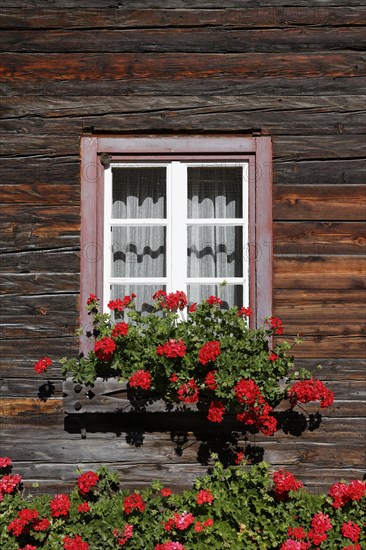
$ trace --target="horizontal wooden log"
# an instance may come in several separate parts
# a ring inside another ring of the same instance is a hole
[[[212,112],[218,114],[224,110],[229,110],[235,114],[235,110],[249,111],[244,115],[249,117],[251,111],[264,111],[263,116],[269,110],[273,117],[280,110],[285,117],[290,117],[289,110],[293,117],[305,110],[308,115],[326,114],[331,119],[331,113],[343,113],[359,111],[358,115],[361,116],[364,110],[363,96],[344,94],[324,96],[318,95],[291,95],[287,97],[259,93],[255,96],[251,94],[236,95],[233,89],[231,94],[229,85],[226,93],[206,97],[200,93],[198,88],[194,95],[180,95],[178,92],[167,97],[160,94],[134,94],[130,96],[113,96],[112,92],[108,98],[96,95],[81,97],[75,97],[66,93],[57,97],[42,97],[29,93],[25,96],[17,95],[4,99],[4,125],[1,131],[24,133],[35,131],[45,122],[41,118],[49,117],[47,124],[52,124],[49,133],[53,133],[60,128],[54,125],[63,123],[67,132],[73,129],[72,123],[75,118],[74,124],[78,124],[81,119],[90,120],[91,114],[96,113],[93,117],[110,116],[111,122],[117,113],[121,117],[124,113],[132,115],[150,112],[177,110],[186,111],[188,116],[191,109],[201,114]],[[297,124],[296,117],[293,125]],[[57,118],[62,118],[58,123]]]
[[[219,78],[238,77],[239,75],[243,78],[277,76],[289,78],[301,76],[315,77],[326,76],[333,78],[341,76],[365,76],[366,72],[363,68],[364,56],[358,52],[346,53],[310,53],[303,55],[294,53],[274,54],[270,55],[261,53],[233,54],[197,54],[193,57],[189,54],[180,53],[174,54],[115,54],[111,53],[101,54],[19,54],[3,53],[0,67],[0,78],[5,80],[14,79],[26,80],[34,78],[38,80],[48,79],[59,80],[119,80],[123,78],[136,79],[146,78],[183,79],[212,77]]]
[[[26,296],[19,296],[15,299],[5,295],[0,297],[0,306],[3,311],[7,311],[8,321],[13,318],[20,319],[21,322],[26,322],[33,318],[42,319],[46,318],[59,319],[62,313],[63,318],[68,318],[78,312],[79,308],[79,296],[77,292],[76,294],[65,294]]]
[[[8,204],[35,204],[39,206],[43,204],[47,204],[47,206],[59,206],[61,202],[65,207],[68,205],[75,205],[80,199],[80,185],[72,185],[72,183],[65,184],[41,183],[22,183],[20,182],[16,185],[6,184],[2,185],[2,202]]]
[[[21,185],[43,184],[50,185],[65,185],[74,187],[75,193],[80,184],[80,166],[79,151],[75,151],[74,156],[70,156],[50,158],[44,153],[39,157],[8,158],[2,165],[2,176],[4,185],[8,185],[12,184]]]
[[[146,29],[142,32],[137,30],[99,29],[97,33],[93,30],[53,30],[45,29],[41,31],[29,30],[2,30],[3,39],[0,51],[22,53],[52,53],[84,52],[143,53],[170,53],[174,52],[197,53],[240,53],[249,52],[262,53],[267,52],[271,54],[293,52],[310,52],[338,50],[363,50],[366,41],[363,29],[338,26],[336,34],[333,27],[294,28],[247,30],[239,29],[235,30],[206,28],[202,29],[183,28],[175,27],[171,29],[157,30]]]
[[[364,160],[352,158],[348,159],[335,159],[300,160],[293,159],[285,160],[275,159],[273,165],[273,176],[275,185],[291,184],[292,185],[304,184],[309,185],[334,185],[355,184],[360,184],[364,185],[366,177],[366,172]]]
[[[59,203],[56,205],[41,203],[29,204],[27,208],[27,203],[9,204],[4,204],[0,216],[1,222],[12,222],[18,219],[23,223],[48,223],[51,227],[53,223],[71,223],[75,226],[76,222],[80,223],[80,203],[78,200],[79,192],[75,192],[75,198],[76,204],[67,204],[63,205]]]
[[[4,254],[1,267],[1,272],[6,273],[39,273],[43,272],[52,273],[78,273],[80,265],[80,255],[78,250],[74,250],[59,248],[60,249],[49,250],[49,249],[29,251],[24,251]]]
[[[296,345],[296,356],[299,357],[319,358],[320,362],[323,357],[329,357],[330,353],[334,358],[343,357],[358,358],[364,356],[366,352],[365,339],[365,331],[364,330],[359,335],[355,336],[347,334],[337,335],[333,336],[317,334],[308,336],[307,334],[302,335],[302,342]],[[289,344],[293,342],[293,338],[289,335],[285,334],[284,335]]]
[[[63,248],[67,247],[74,248],[80,248],[80,223],[76,223],[56,220],[42,223],[37,223],[33,222],[25,223],[14,221],[2,223],[2,231],[0,237],[0,249],[4,252],[12,252],[28,250],[37,250],[47,248]]]
[[[145,131],[147,121],[150,131],[201,131],[204,127],[206,132],[217,131],[221,128],[223,132],[236,131],[250,134],[253,128],[260,128],[263,135],[314,136],[314,127],[316,127],[318,136],[336,136],[340,134],[355,135],[363,135],[366,121],[366,113],[358,111],[351,113],[326,112],[320,113],[310,108],[286,111],[279,109],[274,105],[264,112],[259,110],[246,112],[241,100],[226,100],[212,98],[209,102],[201,98],[192,102],[195,106],[186,108],[180,97],[161,102],[154,100],[154,107],[150,112],[147,104],[141,101],[136,106],[138,113],[118,114],[90,115],[74,117],[60,117],[48,119],[41,117],[31,117],[23,119],[10,118],[2,122],[2,131],[8,139],[12,136],[39,135],[43,131],[49,135],[50,140],[60,133],[65,136],[82,133],[83,128],[99,128],[103,131],[120,132],[121,127],[127,127],[132,131]],[[143,105],[145,110],[140,112]]]
[[[3,440],[3,451],[6,455],[10,454],[17,461],[26,461],[56,463],[72,463],[77,464],[101,462],[106,460],[116,462],[121,461],[136,464],[143,462],[143,454],[147,463],[163,464],[169,462],[173,464],[196,462],[200,443],[192,439],[182,447],[182,456],[178,456],[175,452],[176,444],[169,439],[171,435],[167,434],[166,443],[150,434],[144,434],[143,445],[138,448],[131,446],[124,440],[119,438],[108,441],[108,455],[106,455],[105,441],[94,438],[92,446],[89,440],[69,440],[61,438],[57,441],[51,440],[41,446],[29,441]],[[309,442],[297,440],[274,446],[271,442],[260,441],[260,446],[264,448],[266,456],[272,464],[288,464],[297,465],[306,463],[308,465],[321,464],[325,459],[328,467],[355,468],[362,468],[364,464],[364,447],[363,443],[353,444],[351,454],[347,441],[313,445]]]
[[[310,289],[337,289],[352,290],[365,288],[365,272],[366,264],[363,258],[348,256],[341,256],[337,257],[329,256],[314,256],[292,258],[279,256],[274,259],[274,288],[299,289],[307,290]]]
[[[85,101],[85,97],[99,97],[103,104],[103,98],[110,98],[112,102],[117,98],[126,98],[139,95],[160,97],[185,96],[196,96],[204,98],[234,96],[238,98],[265,98],[273,103],[278,103],[290,101],[292,96],[298,96],[310,98],[320,98],[326,96],[363,96],[366,78],[361,76],[341,76],[334,80],[326,77],[314,77],[310,79],[301,75],[290,79],[281,78],[281,76],[255,77],[248,79],[232,76],[222,78],[194,78],[186,79],[183,86],[180,80],[158,80],[150,78],[134,79],[88,81],[68,80],[64,81],[38,80],[36,72],[33,78],[21,82],[16,80],[6,80],[0,81],[0,94],[3,104],[10,105],[14,102],[18,106],[20,97],[24,99],[26,106],[29,97],[41,97],[45,100],[60,98],[72,99]]]
[[[279,159],[273,160],[274,184],[290,184],[297,185],[302,184],[333,185],[356,184],[365,184],[366,172],[364,160],[355,158],[343,159],[325,159],[309,160],[293,159],[288,161]],[[79,185],[80,178],[79,151],[75,149],[74,156],[56,157],[44,157],[45,153],[40,151],[41,158],[20,157],[8,158],[2,165],[3,182],[20,184],[27,183],[43,183]],[[23,149],[20,155],[25,154]]]
[[[273,140],[274,150],[274,159],[281,159],[282,161],[319,160],[362,158],[364,154],[364,148],[359,136],[342,134],[331,136],[278,136]],[[46,135],[33,135],[31,141],[25,133],[14,136],[10,134],[5,144],[0,148],[0,155],[8,157],[19,157],[25,154],[29,156],[37,154],[48,156],[55,156],[76,154],[79,150],[79,136],[72,135],[52,138]],[[225,132],[224,117],[221,123],[210,130]],[[243,124],[242,120],[239,128],[239,120],[236,132],[242,132]],[[154,130],[166,130],[163,124]],[[109,130],[103,126],[96,129],[105,131]],[[204,131],[206,127],[202,126],[200,130]],[[328,180],[323,182],[329,184]]]
[[[274,190],[274,219],[279,220],[335,220],[364,221],[366,212],[366,186],[347,186],[337,187],[325,185],[319,186],[306,186],[302,185],[296,186],[286,186],[277,185]],[[366,246],[366,239],[364,235],[361,240]]]
[[[310,7],[306,6],[271,6],[271,8],[238,6],[215,9],[164,9],[160,8],[150,9],[133,9],[105,6],[101,8],[81,8],[74,5],[69,9],[51,6],[34,7],[23,3],[21,7],[5,9],[0,13],[0,28],[10,29],[15,28],[49,29],[66,27],[71,28],[135,28],[196,27],[203,26],[241,28],[273,27],[302,26],[318,26],[361,25],[364,13],[361,6],[344,6],[339,7],[325,6]]]
[[[38,340],[47,338],[62,337],[68,338],[76,336],[76,331],[79,327],[76,313],[72,317],[68,318],[61,314],[59,319],[35,319],[23,321],[22,320],[11,322],[6,322],[0,325],[0,341],[9,339],[21,341],[28,340]]]
[[[310,255],[315,253],[315,255],[329,254],[338,255],[340,254],[361,255],[365,254],[366,248],[365,225],[361,222],[336,222],[332,221],[322,222],[310,222],[306,221],[290,222],[285,222],[275,221],[273,226],[274,234],[274,254],[281,254]]]
[[[57,273],[16,273],[2,274],[2,283],[1,287],[4,294],[19,295],[35,294],[39,295],[46,294],[53,294],[75,293],[79,291],[80,283],[79,273],[67,273],[66,271]]]
[[[164,4],[164,9],[175,9],[179,8],[186,9],[223,9],[222,2],[218,0],[196,1],[198,0],[167,0]],[[247,0],[244,11],[248,8],[252,7],[257,8],[264,7],[283,7],[283,0]],[[81,0],[77,3],[79,8],[97,8],[102,9],[111,7],[109,0]],[[157,0],[149,0],[148,2],[141,0],[134,1],[134,9],[161,9],[161,3]],[[291,8],[306,6],[315,8],[319,8],[328,5],[328,0],[298,0],[295,6]],[[37,8],[55,8],[55,4],[53,0],[40,0],[37,3]],[[237,0],[227,0],[224,9],[233,8],[243,12],[243,7],[237,3]],[[118,5],[118,9],[123,14],[124,10],[130,11],[131,7],[129,0],[122,0]],[[19,8],[19,3],[15,0],[3,0],[3,8]],[[74,9],[75,5],[74,0],[62,0],[62,9],[70,8]],[[332,0],[332,6],[345,6],[345,0]],[[21,5],[25,8],[34,8],[33,0],[28,0]],[[347,6],[360,6],[360,0],[349,0]]]

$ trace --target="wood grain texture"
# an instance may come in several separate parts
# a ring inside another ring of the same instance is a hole
[[[173,53],[211,53],[215,52],[219,54],[252,52],[257,53],[286,53],[294,51],[305,52],[348,50],[363,51],[366,41],[364,30],[360,28],[338,27],[336,33],[333,28],[283,28],[280,36],[277,29],[244,30],[210,29],[212,28],[194,29],[178,28],[159,30],[144,29],[143,33],[130,30],[109,29],[87,30],[44,30],[37,32],[33,30],[2,30],[3,44],[0,50],[6,52],[49,54],[60,53],[98,53],[103,50],[107,53]]]
[[[159,79],[184,79],[213,77],[218,78],[239,77],[244,78],[257,77],[275,77],[292,78],[300,76],[315,77],[326,76],[332,78],[343,76],[365,76],[364,55],[357,52],[338,53],[309,53],[305,54],[289,53],[268,55],[263,53],[237,54],[197,54],[193,57],[185,53],[165,54],[132,53],[120,54],[109,53],[83,54],[16,54],[4,53],[1,58],[0,71],[0,78],[6,80],[27,80],[31,78],[38,80],[52,79],[60,81],[65,80],[109,80],[154,78]]]
[[[297,255],[326,254],[338,255],[342,254],[357,255],[364,255],[366,251],[366,245],[365,222],[335,221],[297,221],[293,222],[283,221],[276,221],[274,224],[274,246],[275,254],[293,254]]]
[[[271,8],[230,6],[207,9],[179,9],[163,9],[159,7],[151,8],[129,9],[127,5],[124,9],[114,8],[109,6],[81,8],[75,5],[70,9],[66,9],[49,6],[34,7],[23,2],[22,7],[10,8],[1,12],[0,17],[0,28],[13,29],[26,28],[30,29],[75,28],[80,29],[103,28],[131,28],[138,29],[175,27],[195,27],[264,28],[285,28],[289,26],[295,26],[304,27],[309,26],[324,27],[344,25],[351,26],[358,26],[363,24],[364,11],[362,6],[319,6],[315,7],[307,6],[272,6]]]

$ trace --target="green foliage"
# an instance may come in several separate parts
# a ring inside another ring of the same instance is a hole
[[[156,545],[169,541],[181,542],[185,550],[234,548],[240,550],[278,550],[289,537],[288,528],[301,527],[309,533],[313,516],[321,512],[328,516],[332,527],[327,533],[327,539],[318,547],[325,550],[344,549],[352,542],[342,534],[342,524],[351,521],[361,528],[358,544],[365,549],[366,537],[362,530],[365,520],[366,497],[348,502],[343,507],[334,508],[329,497],[322,495],[311,495],[303,489],[292,492],[284,499],[278,499],[272,485],[268,464],[263,462],[251,467],[245,464],[225,469],[217,460],[210,474],[195,480],[193,489],[180,494],[162,494],[163,485],[159,480],[140,491],[135,491],[142,499],[144,510],[135,508],[127,512],[124,506],[128,491],[119,489],[116,474],[109,472],[104,466],[97,470],[99,481],[87,494],[81,494],[77,485],[70,494],[71,505],[67,515],[53,518],[50,508],[51,497],[47,495],[23,498],[20,492],[5,495],[0,505],[0,547],[8,550],[24,548],[27,543],[48,550],[63,550],[65,536],[74,537],[78,535],[87,543],[90,550],[113,549],[121,547],[121,540],[126,524],[133,527],[132,537],[125,540],[123,547],[138,550],[154,550]],[[8,526],[23,508],[37,509],[39,518],[47,518],[50,522],[49,528],[38,532],[31,527],[18,536],[9,533]],[[185,513],[193,516],[192,522],[181,530],[172,519]],[[198,496],[200,491],[208,492],[213,498],[212,502],[200,502]],[[87,503],[88,511],[80,512],[78,508]],[[316,546],[308,546],[310,550]]]

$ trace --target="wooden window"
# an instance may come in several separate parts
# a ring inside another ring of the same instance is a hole
[[[143,311],[148,309],[152,294],[160,288],[168,291],[185,290],[191,302],[200,300],[218,292],[218,285],[224,280],[228,283],[221,291],[221,297],[227,306],[250,306],[253,311],[252,324],[259,325],[272,311],[272,202],[271,179],[271,142],[269,137],[195,136],[146,137],[126,136],[119,137],[89,136],[81,140],[81,178],[82,182],[81,221],[81,312],[90,293],[97,294],[106,312],[108,301],[132,292],[137,293],[137,308]],[[87,319],[82,312],[82,322],[85,326]]]

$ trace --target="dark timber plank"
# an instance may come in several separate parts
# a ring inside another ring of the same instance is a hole
[[[333,28],[296,28],[255,30],[199,29],[186,29],[178,28],[159,30],[126,30],[109,29],[87,30],[44,30],[40,31],[30,30],[3,30],[0,51],[26,53],[69,53],[83,52],[88,53],[104,51],[114,53],[169,53],[173,52],[196,53],[240,53],[249,52],[262,53],[267,52],[272,54],[291,52],[310,52],[338,50],[363,50],[366,42],[365,34],[362,28],[350,28],[342,26],[335,33]]]
[[[365,223],[361,222],[308,221],[283,222],[274,221],[274,250],[275,254],[297,254],[302,255],[321,254],[336,254],[364,255],[366,251]]]
[[[363,25],[364,11],[362,6],[350,6],[344,5],[340,7],[324,6],[311,7],[307,6],[274,6],[270,8],[236,6],[223,9],[164,9],[156,7],[152,9],[128,9],[128,5],[123,9],[113,8],[109,6],[90,8],[80,8],[74,4],[72,8],[66,9],[49,6],[34,7],[24,2],[21,7],[11,8],[2,11],[0,15],[0,27],[8,29],[15,28],[49,29],[66,27],[71,28],[140,28],[193,27],[208,26],[212,27],[249,28],[300,26],[314,26]]]
[[[338,187],[325,185],[321,186],[306,186],[302,185],[296,186],[285,186],[277,185],[274,189],[274,218],[280,220],[316,220],[327,221],[338,220],[363,221],[366,217],[366,186],[349,186],[345,185]]]
[[[303,55],[295,53],[275,54],[269,56],[261,53],[239,54],[198,54],[194,56],[182,53],[172,54],[99,54],[17,54],[3,53],[0,66],[0,78],[6,80],[13,79],[28,80],[28,78],[62,80],[119,80],[123,78],[137,79],[146,78],[183,79],[213,77],[217,78],[238,77],[246,78],[251,77],[281,76],[288,78],[299,76],[317,77],[322,76],[334,77],[343,76],[365,76],[364,57],[361,53],[310,53]]]

